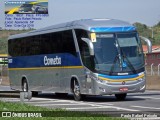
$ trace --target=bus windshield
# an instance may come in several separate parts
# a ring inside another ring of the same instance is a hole
[[[103,33],[99,33],[97,34],[96,35],[96,41],[93,42],[95,54],[94,59],[95,63],[95,67],[96,71],[100,71],[112,73],[127,72],[134,72],[144,66],[144,58],[140,40],[139,39],[137,33],[121,33],[111,34]]]

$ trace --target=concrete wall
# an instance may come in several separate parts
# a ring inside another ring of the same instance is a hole
[[[160,76],[156,75],[152,76],[147,76],[146,85],[147,89],[152,90],[160,90]]]

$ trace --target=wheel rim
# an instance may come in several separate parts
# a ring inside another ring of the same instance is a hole
[[[27,92],[27,84],[28,83],[24,82],[23,87],[23,91],[26,92]]]
[[[74,85],[74,93],[76,96],[80,96],[80,88],[77,82],[75,80]]]

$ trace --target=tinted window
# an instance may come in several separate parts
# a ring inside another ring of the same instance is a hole
[[[90,69],[93,69],[94,67],[93,61],[92,57],[91,57],[89,52],[89,48],[86,42],[85,42],[80,38],[89,38],[89,36],[87,32],[87,31],[79,29],[75,30],[78,43],[81,56],[82,61],[85,66]]]
[[[64,53],[69,53],[73,55],[76,55],[76,51],[73,37],[72,32],[71,30],[67,30],[69,31],[65,31],[52,33],[45,34],[34,36],[24,38],[20,38],[12,40],[9,40],[9,50],[8,50],[10,55],[13,56],[27,56],[32,55],[47,54]]]
[[[69,53],[73,55],[76,55],[76,52],[75,45],[72,33],[72,31],[64,31],[62,34],[62,42],[63,40],[62,44],[63,42],[62,52],[65,53]]]

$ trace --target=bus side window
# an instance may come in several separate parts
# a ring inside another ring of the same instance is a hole
[[[62,32],[54,32],[56,33],[51,33],[50,40],[48,43],[49,46],[50,44],[51,49],[51,53],[49,54],[52,54],[63,53],[63,49],[62,46],[63,48],[62,42],[63,44],[62,39]]]
[[[63,50],[64,53],[66,53],[73,54],[71,55],[77,56],[76,51],[75,45],[72,32],[71,30],[66,30],[68,31],[63,31],[62,36]]]
[[[81,56],[83,64],[88,68],[93,70],[94,68],[93,60],[91,56],[90,57],[89,48],[87,44],[88,43],[86,43],[82,40],[80,39],[83,38],[89,38],[89,36],[87,32],[88,31],[77,29],[75,30],[78,43]]]

